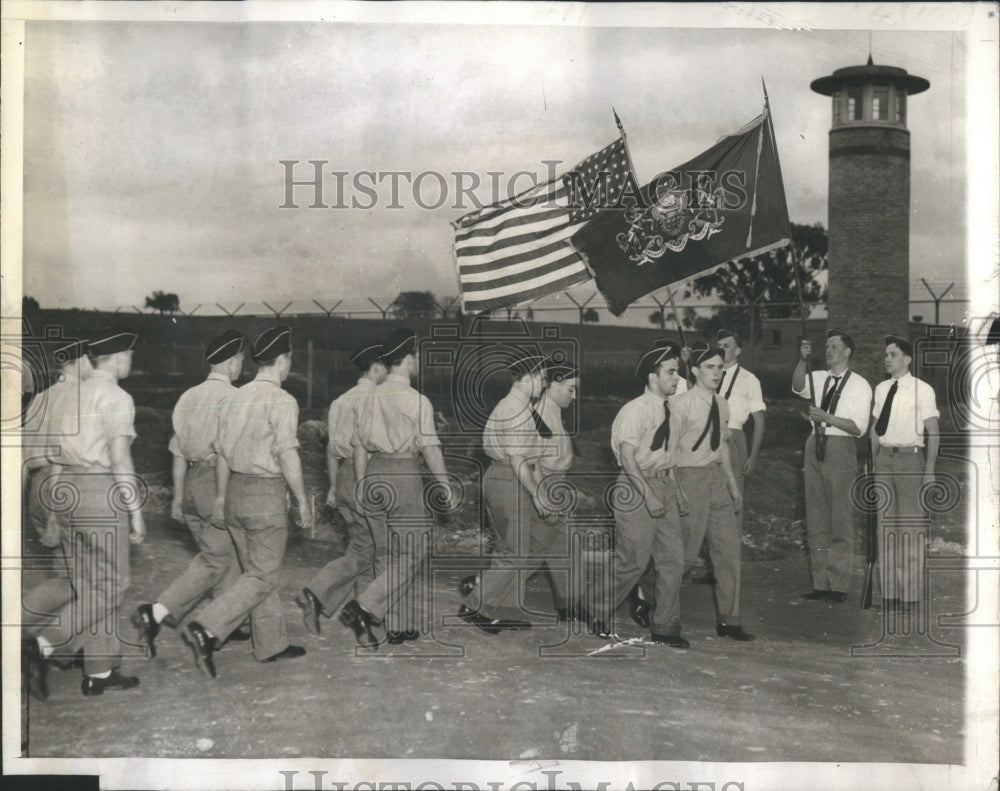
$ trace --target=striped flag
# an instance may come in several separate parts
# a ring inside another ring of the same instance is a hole
[[[464,313],[472,313],[520,304],[564,289],[590,279],[591,275],[582,257],[570,243],[570,237],[590,221],[602,207],[616,206],[626,184],[635,185],[623,137],[589,157],[566,174],[514,197],[474,211],[453,222],[455,229],[455,255]]]

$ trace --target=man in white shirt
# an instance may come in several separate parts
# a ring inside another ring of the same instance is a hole
[[[807,382],[806,371],[812,348],[808,339],[803,339],[800,346],[800,359],[792,376],[792,389],[795,394],[810,400],[808,418],[814,425],[804,449],[806,521],[813,589],[801,596],[806,599],[842,603],[846,601],[852,575],[855,508],[850,491],[858,472],[856,439],[867,431],[872,393],[869,383],[850,369],[850,360],[855,348],[853,340],[842,329],[828,329],[825,354],[828,370],[813,371]]]
[[[933,485],[939,442],[939,419],[934,390],[929,384],[912,376],[909,369],[912,361],[912,346],[906,339],[890,335],[885,338],[885,369],[891,378],[878,384],[875,388],[871,437],[876,479],[889,490],[888,506],[880,521],[880,569],[885,607],[909,613],[915,609],[922,596],[922,558],[927,536],[926,516],[921,504],[921,489]]]

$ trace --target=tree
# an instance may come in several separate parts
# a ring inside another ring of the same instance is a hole
[[[439,314],[440,310],[433,292],[428,291],[405,291],[399,293],[389,307],[389,311],[396,319],[427,318],[434,318]]]
[[[692,281],[692,292],[699,296],[713,298],[728,305],[740,307],[718,309],[712,316],[697,318],[694,327],[703,332],[710,332],[723,326],[737,331],[746,336],[750,321],[750,309],[755,310],[758,319],[763,317],[786,318],[800,314],[790,247],[757,256],[752,259],[742,259]],[[800,298],[807,304],[826,301],[826,286],[816,281],[815,276],[827,268],[828,235],[821,225],[798,225],[793,223],[791,227],[793,242],[798,252],[803,293]]]
[[[179,311],[179,296],[173,293],[167,293],[158,290],[153,292],[152,296],[145,297],[145,307],[153,310],[157,310],[161,315],[168,313],[172,314]]]
[[[22,295],[22,313],[32,310],[38,310],[40,307],[38,301],[34,298],[27,295]]]
[[[600,317],[596,309],[592,308],[588,308],[583,312],[582,319],[583,323],[599,323]]]
[[[665,315],[659,310],[655,310],[649,316],[649,322],[655,325],[661,330],[665,330]]]

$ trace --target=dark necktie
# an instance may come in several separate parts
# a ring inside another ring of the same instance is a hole
[[[882,409],[875,425],[875,431],[878,436],[884,436],[888,427],[893,401],[898,388],[898,382],[894,381],[890,388],[886,399]]]
[[[667,399],[664,401],[664,410],[665,416],[663,421],[656,431],[650,446],[650,451],[655,451],[661,448],[666,450],[669,442],[669,429],[670,413]]]
[[[562,412],[561,414],[561,420],[564,433],[569,437],[571,447],[573,456],[581,457],[582,455],[579,450],[578,446],[574,437],[570,435],[565,416]]]
[[[832,401],[840,381],[841,377],[837,376],[831,376],[827,381],[828,385],[832,380],[832,385],[829,390],[825,392],[820,408],[824,412],[829,410]]]
[[[550,428],[538,413],[533,406],[530,409],[533,422],[538,433],[543,439],[549,439],[553,436]]]
[[[708,433],[711,428],[711,433],[710,446],[712,451],[718,450],[721,442],[721,421],[718,403],[713,395],[709,415],[704,430],[692,448],[692,451],[697,450]]]

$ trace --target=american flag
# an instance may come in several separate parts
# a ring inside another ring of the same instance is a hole
[[[624,140],[620,138],[600,151],[586,158],[568,173],[510,199],[476,210],[454,221],[456,262],[464,312],[471,313],[512,306],[556,292],[590,279],[591,275],[583,259],[570,243],[569,238],[595,216],[601,207],[614,205],[632,175]]]

